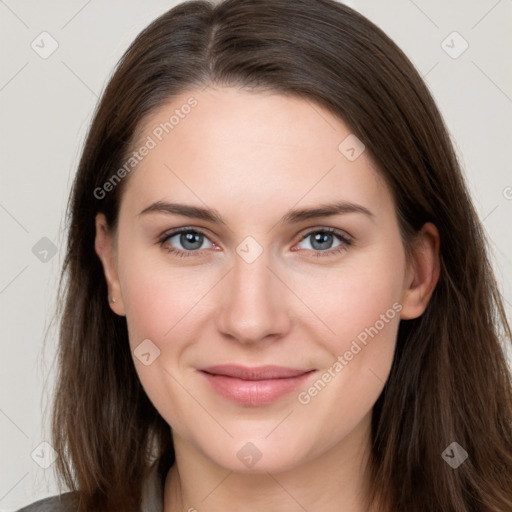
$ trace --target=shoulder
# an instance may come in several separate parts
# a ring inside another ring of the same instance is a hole
[[[53,496],[39,500],[20,509],[16,512],[75,512],[76,508],[76,504],[74,498],[75,492],[67,492],[60,495]]]
[[[151,465],[151,469],[143,485],[142,498],[142,506],[136,512],[163,512],[163,494],[166,471],[160,473],[157,461]],[[32,503],[14,512],[77,512],[77,501],[78,491],[69,491],[61,494],[42,499]]]

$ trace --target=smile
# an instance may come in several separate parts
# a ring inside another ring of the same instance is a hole
[[[275,366],[247,367],[232,365],[219,365],[199,370],[214,391],[221,396],[241,405],[252,406],[258,406],[272,403],[285,396],[300,386],[315,370],[305,370]]]

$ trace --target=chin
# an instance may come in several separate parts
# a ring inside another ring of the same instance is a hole
[[[288,438],[285,447],[280,439],[271,440],[267,438],[248,435],[246,436],[237,436],[226,444],[216,444],[213,450],[211,445],[202,452],[215,463],[230,471],[247,474],[279,473],[293,469],[305,461],[304,444],[300,444],[301,450],[297,449],[298,440]]]

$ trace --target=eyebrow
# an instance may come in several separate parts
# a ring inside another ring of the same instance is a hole
[[[350,213],[359,213],[367,216],[374,222],[375,216],[370,210],[363,206],[350,202],[340,202],[321,204],[315,207],[298,209],[293,209],[286,213],[276,224],[292,224],[319,217],[326,217]],[[216,209],[207,208],[177,203],[170,203],[162,201],[157,201],[141,211],[138,216],[145,215],[151,213],[163,213],[173,215],[178,215],[224,225],[226,225],[226,223]]]

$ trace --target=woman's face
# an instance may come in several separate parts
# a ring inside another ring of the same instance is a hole
[[[121,202],[118,229],[113,239],[104,238],[103,217],[98,215],[97,250],[104,263],[115,312],[126,316],[135,368],[151,401],[172,428],[175,442],[232,471],[283,471],[342,448],[345,454],[359,450],[369,440],[371,410],[389,375],[400,318],[416,317],[425,309],[427,292],[414,288],[418,280],[407,265],[391,194],[372,166],[368,153],[343,122],[318,105],[297,97],[249,92],[233,88],[209,88],[182,93],[147,119],[135,149],[145,146],[129,174]]]

